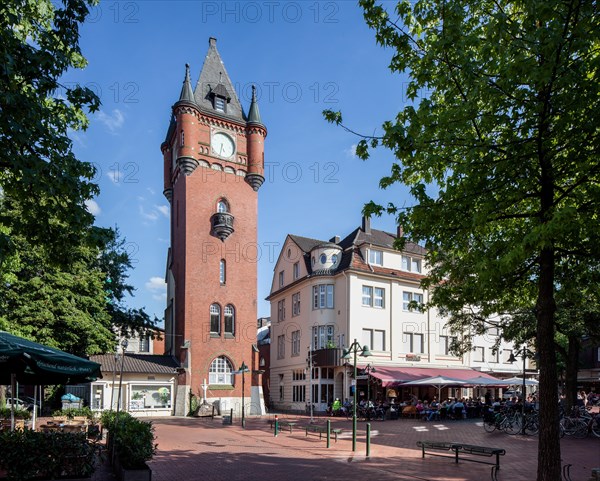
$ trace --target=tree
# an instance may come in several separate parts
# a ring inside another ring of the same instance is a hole
[[[88,236],[81,245],[71,247],[71,259],[69,263],[61,265],[51,261],[46,250],[22,236],[11,236],[17,246],[13,252],[10,266],[7,262],[0,285],[0,329],[79,355],[86,355],[115,351],[116,334],[146,333],[152,329],[157,319],[151,320],[144,310],[127,308],[124,301],[127,294],[133,295],[133,287],[126,282],[131,263],[124,246],[125,242],[119,235],[118,230],[106,229],[90,226],[84,231]],[[7,217],[20,217],[20,210],[6,198],[0,204]]]
[[[495,0],[399,1],[396,6],[397,20],[373,0],[360,0],[368,26],[375,29],[377,42],[392,49],[391,71],[409,73],[408,96],[414,100],[419,91],[427,90],[431,95],[401,110],[393,121],[385,121],[381,138],[363,138],[356,152],[367,159],[369,148],[380,144],[392,150],[396,158],[389,175],[381,180],[381,188],[399,182],[408,185],[416,204],[403,209],[392,203],[385,207],[370,203],[365,207],[366,214],[394,213],[409,237],[426,244],[431,269],[423,286],[434,287],[432,302],[462,326],[478,325],[482,319],[534,305],[535,323],[535,345],[540,371],[540,432],[537,480],[546,481],[560,479],[560,448],[558,426],[556,355],[555,351],[557,267],[564,258],[577,259],[588,272],[598,268],[600,228],[597,219],[600,204],[599,109],[600,30],[594,2],[546,0],[519,1]],[[327,120],[343,125],[340,112],[325,111]]]
[[[10,234],[5,230],[0,230],[0,266],[16,247],[13,236],[25,236],[29,242],[47,250],[49,256],[58,263],[70,259],[70,248],[80,245],[86,237],[86,229],[93,221],[93,216],[86,210],[85,203],[97,193],[97,186],[91,181],[96,170],[90,163],[79,161],[72,152],[68,131],[85,128],[88,123],[84,110],[95,111],[99,106],[99,99],[91,90],[78,86],[62,86],[59,79],[70,68],[82,68],[87,64],[79,49],[79,24],[84,21],[94,0],[63,0],[63,8],[59,8],[50,0],[7,0],[0,5],[0,138],[0,193],[19,201],[22,206],[22,216],[17,219],[8,217],[0,211],[0,225],[10,226]]]

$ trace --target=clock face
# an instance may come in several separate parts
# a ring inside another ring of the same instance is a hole
[[[212,143],[212,151],[217,155],[224,158],[228,158],[232,156],[235,150],[235,145],[233,139],[226,134],[221,132],[218,132],[213,135],[211,145]]]

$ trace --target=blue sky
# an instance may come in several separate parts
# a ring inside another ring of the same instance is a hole
[[[392,118],[405,104],[405,78],[390,73],[387,66],[393,52],[376,45],[373,31],[368,28],[355,1],[260,1],[238,2],[204,1],[106,1],[95,8],[81,31],[81,48],[90,65],[85,70],[68,72],[63,81],[82,83],[95,90],[103,102],[100,111],[92,116],[88,131],[73,133],[74,148],[80,159],[95,163],[101,193],[90,206],[98,225],[119,227],[135,265],[129,279],[137,291],[129,303],[162,317],[165,304],[164,276],[169,235],[169,207],[163,193],[161,144],[165,136],[173,103],[178,99],[186,64],[190,63],[193,86],[197,80],[211,36],[217,38],[217,47],[243,106],[248,110],[252,83],[257,86],[261,116],[269,131],[265,146],[265,182],[259,192],[258,316],[270,315],[268,296],[276,256],[288,232],[326,240],[335,235],[345,236],[360,224],[362,207],[367,201],[410,203],[405,187],[397,186],[382,192],[378,187],[379,179],[388,173],[394,154],[378,148],[366,163],[352,155],[358,139],[342,129],[324,122],[321,112],[327,108],[343,111],[345,122],[359,132],[378,135],[382,121]],[[395,232],[393,218],[387,217],[372,220],[373,227]]]

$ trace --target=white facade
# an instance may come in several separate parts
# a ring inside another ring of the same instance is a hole
[[[287,237],[275,267],[270,299],[272,325],[270,378],[272,404],[282,409],[304,409],[312,388],[314,408],[321,410],[337,397],[343,400],[351,396],[351,361],[344,367],[340,349],[348,346],[355,340],[371,349],[372,357],[358,359],[359,366],[370,365],[384,367],[409,366],[415,367],[458,368],[470,367],[480,371],[520,373],[520,366],[505,363],[510,346],[501,345],[499,363],[491,359],[491,349],[498,336],[487,335],[476,338],[476,345],[484,349],[484,361],[471,353],[460,358],[449,353],[451,338],[444,320],[433,310],[422,312],[415,305],[428,301],[429,293],[420,288],[420,281],[427,268],[423,260],[425,251],[420,246],[407,242],[403,253],[393,249],[393,235],[371,229],[364,224],[342,241],[326,242],[294,236]],[[310,350],[321,356],[321,365],[314,366],[312,380],[308,368],[308,359]],[[323,353],[329,346],[335,353]]]

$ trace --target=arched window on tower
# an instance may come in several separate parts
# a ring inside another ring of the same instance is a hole
[[[220,213],[228,213],[229,211],[229,207],[227,201],[224,199],[220,199],[217,204],[217,212]]]
[[[220,274],[219,272],[220,278],[220,284],[223,285],[226,283],[226,261],[223,259],[221,259],[220,262]]]
[[[181,146],[184,146],[185,145],[185,141],[184,132],[182,129],[181,133],[181,137],[180,142]]]
[[[225,356],[221,356],[214,359],[211,364],[209,371],[209,384],[212,385],[218,384],[223,385],[233,385],[233,368],[231,363]]]
[[[221,331],[221,324],[220,320],[221,314],[221,309],[219,305],[215,303],[210,306],[210,330],[211,334],[216,334],[220,335]]]
[[[235,335],[235,308],[231,305],[226,305],[224,312],[224,328],[225,334]]]

